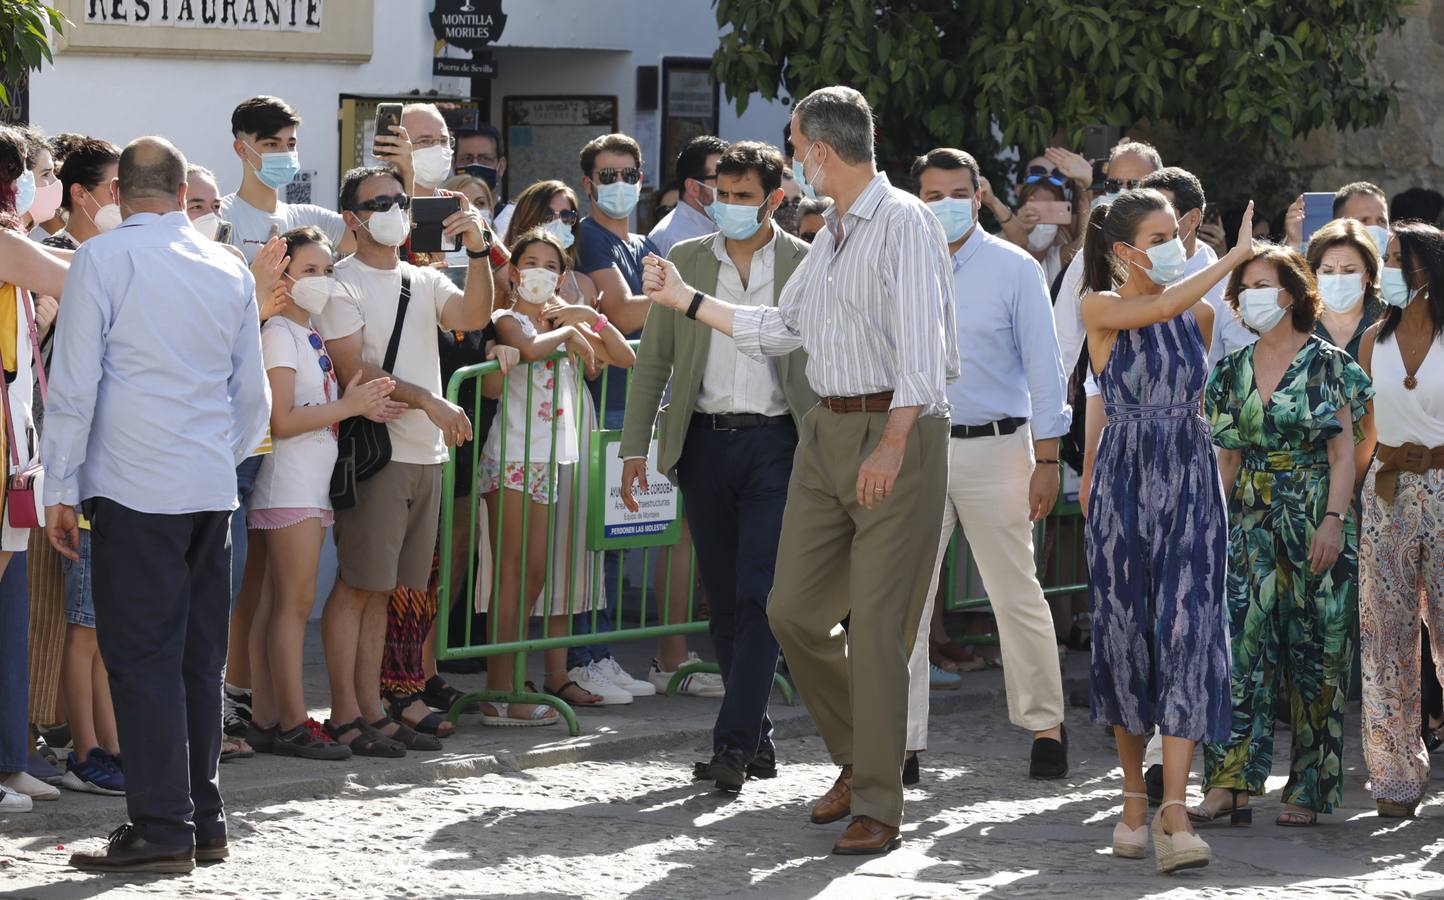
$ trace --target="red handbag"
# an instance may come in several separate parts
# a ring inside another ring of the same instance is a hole
[[[37,452],[23,469],[20,465],[13,419],[13,413],[8,388],[0,386],[5,395],[4,414],[7,441],[12,472],[7,480],[5,500],[6,520],[11,527],[19,529],[39,528],[43,526],[42,499],[41,495],[44,471]],[[39,338],[29,292],[17,288],[27,319],[35,376],[38,380],[43,403],[48,394],[48,385],[39,351]]]

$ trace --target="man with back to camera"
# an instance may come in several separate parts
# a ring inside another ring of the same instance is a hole
[[[109,675],[119,735],[124,748],[129,822],[114,831],[104,852],[73,854],[70,865],[94,872],[184,872],[227,856],[226,828],[217,772],[221,734],[221,690],[230,603],[229,520],[237,505],[233,468],[258,441],[269,415],[269,393],[262,366],[254,281],[243,263],[193,229],[186,214],[186,162],[179,150],[161,137],[134,140],[121,155],[114,189],[123,225],[89,240],[77,252],[67,280],[55,342],[43,447],[47,534],[59,553],[78,561],[77,507],[83,507],[91,526],[94,606],[99,644]]]
[[[918,773],[917,753],[926,748],[929,695],[928,634],[941,568],[955,526],[962,525],[998,624],[1010,721],[1034,733],[1029,772],[1034,779],[1061,778],[1068,770],[1061,673],[1051,612],[1037,577],[1033,538],[1033,524],[1051,512],[1059,490],[1058,444],[1072,421],[1044,271],[1026,250],[977,227],[981,173],[973,156],[953,148],[938,148],[918,158],[911,169],[922,199],[942,224],[950,253],[957,334],[963,371],[947,390],[951,417],[947,495],[932,578],[909,664],[910,680],[907,774],[910,781]]]
[[[727,143],[716,136],[704,135],[691,140],[676,158],[675,175],[679,189],[678,204],[647,234],[660,256],[667,256],[675,245],[684,241],[714,233],[718,230],[709,210],[715,200],[718,161],[727,148]]]
[[[757,360],[806,348],[808,381],[821,400],[804,421],[791,475],[768,617],[798,687],[841,773],[831,789],[811,809],[811,821],[823,824],[853,817],[832,851],[839,854],[885,854],[899,845],[903,803],[901,773],[907,720],[908,656],[919,624],[940,531],[947,480],[948,407],[945,388],[960,370],[945,236],[937,219],[916,196],[892,187],[874,163],[872,111],[862,95],[849,87],[827,87],[804,97],[793,112],[794,172],[807,195],[823,192],[835,200],[828,222],[775,306],[736,306],[698,292],[683,281],[675,265],[654,255],[647,258],[646,287],[650,298],[732,336],[739,350]],[[851,616],[846,634],[838,625]]]
[[[647,320],[629,392],[621,446],[623,503],[636,512],[635,487],[646,490],[647,451],[666,385],[673,389],[660,437],[658,467],[683,488],[710,610],[708,629],[716,649],[726,689],[713,731],[713,757],[694,771],[725,790],[738,791],[748,777],[773,777],[777,762],[766,711],[779,653],[765,612],[800,421],[817,401],[805,377],[806,357],[802,350],[764,362],[743,355],[729,336],[683,317],[677,310],[654,304]],[[686,282],[736,305],[774,306],[808,250],[807,244],[782,232],[771,219],[781,200],[781,154],[763,143],[741,142],[730,146],[715,165],[719,232],[677,244],[669,256]]]

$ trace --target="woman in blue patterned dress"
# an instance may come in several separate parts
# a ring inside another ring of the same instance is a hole
[[[1085,274],[1081,310],[1091,359],[1107,410],[1090,492],[1087,537],[1093,641],[1090,695],[1094,722],[1113,726],[1124,776],[1124,814],[1112,838],[1115,856],[1143,858],[1148,842],[1143,758],[1148,734],[1156,725],[1164,737],[1164,800],[1151,826],[1159,872],[1208,865],[1210,849],[1192,830],[1183,802],[1195,742],[1226,738],[1230,719],[1228,618],[1224,598],[1226,519],[1218,469],[1201,406],[1214,312],[1203,295],[1252,254],[1252,207],[1245,213],[1237,245],[1224,258],[1180,281],[1186,261],[1174,211],[1161,193],[1146,189],[1127,191],[1093,211],[1085,244]]]

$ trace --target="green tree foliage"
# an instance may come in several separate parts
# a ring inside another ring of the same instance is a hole
[[[58,33],[67,21],[61,13],[40,0],[0,0],[0,103],[8,107],[13,102],[5,85],[22,84],[31,70],[38,70],[44,62],[54,62],[46,27]]]
[[[1326,126],[1354,130],[1378,124],[1397,107],[1392,84],[1381,83],[1369,69],[1381,36],[1401,28],[1403,0],[968,0],[714,0],[724,34],[712,68],[730,97],[744,108],[750,94],[799,97],[820,86],[846,83],[865,93],[879,116],[880,158],[890,169],[931,145],[964,146],[985,160],[1002,147],[1017,147],[1025,160],[1059,137],[1078,148],[1086,124],[1165,126],[1215,142],[1253,148],[1281,143]]]

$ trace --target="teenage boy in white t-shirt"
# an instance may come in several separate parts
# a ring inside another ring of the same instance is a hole
[[[399,261],[396,249],[410,233],[400,177],[395,169],[385,166],[353,169],[343,179],[340,204],[357,251],[336,265],[334,275],[347,290],[328,304],[317,324],[343,385],[360,369],[363,382],[388,375],[397,383],[391,398],[410,407],[398,420],[390,422],[391,463],[357,486],[355,506],[336,513],[338,578],[324,610],[325,630],[332,635],[354,634],[356,641],[335,640],[356,648],[350,665],[331,664],[332,675],[351,669],[332,681],[332,706],[328,729],[334,738],[362,755],[387,755],[386,743],[421,750],[427,743],[402,723],[385,718],[377,690],[358,692],[355,685],[379,685],[388,598],[398,586],[425,591],[439,524],[442,470],[450,446],[459,446],[473,434],[465,412],[442,397],[437,329],[472,331],[484,328],[490,317],[493,289],[489,237],[479,215],[461,195],[461,210],[442,223],[445,236],[461,235],[469,260],[465,291],[458,289],[440,270]],[[395,362],[389,373],[381,368],[396,319],[404,275],[409,279],[410,291]],[[377,730],[388,740],[377,741]]]

